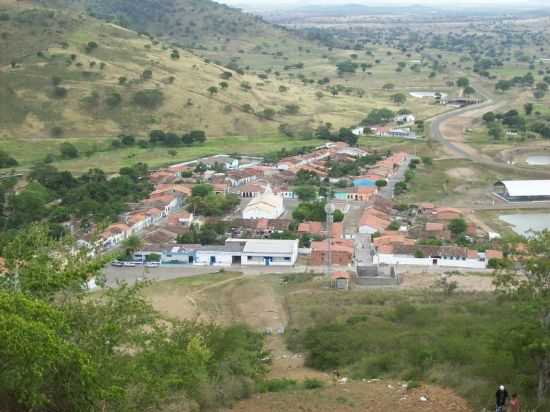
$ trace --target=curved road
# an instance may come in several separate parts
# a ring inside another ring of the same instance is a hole
[[[534,175],[546,176],[550,176],[550,171],[538,170],[533,168],[507,164],[507,163],[489,159],[477,153],[475,149],[471,151],[465,150],[454,142],[450,140],[450,136],[446,136],[442,130],[442,126],[448,121],[454,118],[470,112],[478,111],[481,115],[497,108],[498,103],[496,103],[491,98],[482,103],[455,110],[438,115],[430,119],[431,138],[444,145],[447,151],[459,158],[469,159],[473,162],[497,168],[506,169],[510,171],[529,172]]]

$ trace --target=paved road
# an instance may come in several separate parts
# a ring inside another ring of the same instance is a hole
[[[390,200],[394,198],[394,191],[395,187],[398,182],[404,181],[405,177],[405,174],[409,168],[410,162],[414,157],[411,157],[408,162],[402,164],[397,172],[388,180],[388,185],[379,190],[379,193],[381,196]]]

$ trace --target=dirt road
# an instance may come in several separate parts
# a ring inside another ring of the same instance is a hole
[[[522,172],[528,171],[534,176],[538,176],[545,177],[550,175],[548,171],[530,168],[519,165],[512,165],[505,162],[496,160],[480,152],[465,142],[465,132],[467,128],[471,127],[474,121],[480,118],[486,113],[492,111],[497,111],[505,106],[509,103],[504,100],[497,102],[490,99],[482,103],[444,113],[431,119],[431,138],[441,143],[448,154],[456,158],[468,159],[476,163],[487,165],[493,168],[519,171]]]

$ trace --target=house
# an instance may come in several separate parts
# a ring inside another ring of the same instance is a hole
[[[365,134],[365,127],[357,127],[353,129],[352,128],[352,133],[357,136],[364,136]]]
[[[260,177],[263,176],[263,172],[259,169],[253,168],[246,168],[248,169],[234,170],[227,173],[226,181],[232,186],[238,186],[250,183],[256,180]]]
[[[174,196],[178,198],[178,204],[180,207],[183,203],[183,199],[190,197],[193,193],[193,189],[191,185],[173,184],[160,184],[155,187],[155,191],[148,197],[152,198],[159,197],[166,195],[170,195]]]
[[[359,186],[354,188],[346,189],[337,189],[334,193],[335,199],[342,200],[347,200],[360,201],[365,202],[370,200],[378,191],[377,187],[369,187]]]
[[[453,267],[475,269],[484,269],[488,266],[485,254],[462,247],[454,246],[434,246],[412,245],[398,245],[390,249],[378,250],[373,259],[373,263],[377,264],[431,266]]]
[[[409,139],[415,139],[417,138],[416,133],[409,128],[393,128],[395,129],[391,129],[384,134],[382,135],[384,136],[393,137],[397,137]]]
[[[298,234],[300,235],[304,235],[308,234],[312,236],[316,236],[321,237],[323,234],[323,230],[324,232],[323,226],[321,222],[307,221],[309,222],[303,222],[299,224],[298,229]]]
[[[163,170],[159,170],[159,171],[152,172],[149,176],[149,180],[154,184],[171,183],[175,182],[178,178],[178,176],[175,172]]]
[[[503,252],[499,250],[486,250],[485,252],[485,256],[488,261],[492,259],[503,259],[504,257]]]
[[[297,199],[298,197],[296,193],[291,189],[287,186],[278,186],[273,189],[273,193],[277,195],[279,195],[283,197],[283,199]]]
[[[101,246],[107,249],[117,246],[129,237],[131,231],[129,225],[119,223],[115,223],[106,228],[100,235]]]
[[[353,180],[353,186],[358,187],[372,187],[372,188],[376,187],[376,181],[379,180],[383,180],[383,176],[378,176],[377,175],[378,179],[373,179],[366,176],[362,176]]]
[[[431,213],[432,217],[433,218],[439,221],[449,222],[449,221],[462,218],[463,214],[460,210],[454,208],[442,207],[438,207],[433,209]]]
[[[430,239],[449,240],[451,239],[451,233],[448,229],[448,225],[444,223],[438,222],[427,222],[424,228],[424,232],[422,233],[422,237],[426,239]]]
[[[391,218],[386,214],[382,212],[378,212],[373,208],[366,209],[361,218],[359,224],[359,233],[364,234],[368,234],[383,233],[391,223]]]
[[[244,198],[254,198],[258,196],[264,192],[266,188],[262,185],[258,183],[249,183],[244,185],[233,188],[233,191],[241,197]]]
[[[395,117],[394,121],[397,123],[402,125],[407,124],[414,124],[416,120],[415,116],[411,114],[402,114],[404,115],[399,115]]]
[[[315,241],[311,242],[311,253],[310,264],[314,266],[321,266],[325,264],[329,253],[329,246],[330,250],[331,261],[333,265],[347,266],[352,264],[354,255],[354,245],[352,240],[334,239],[329,239],[321,241]]]
[[[239,237],[243,236],[247,237],[269,237],[271,234],[288,230],[292,222],[290,219],[236,219],[231,223],[232,237]]]
[[[164,265],[169,264],[194,264],[196,259],[196,251],[202,246],[195,244],[191,244],[189,245],[177,245],[162,253],[161,263]]]
[[[157,208],[162,211],[163,217],[167,216],[179,207],[179,198],[173,195],[169,194],[164,194],[153,197],[148,198],[143,201],[144,206],[150,208]]]
[[[135,213],[128,214],[125,218],[125,223],[130,229],[130,234],[134,234],[138,233],[142,231],[151,224],[151,217],[142,212],[133,212]]]
[[[175,212],[168,216],[168,217],[167,221],[169,225],[180,225],[189,226],[193,223],[194,217],[193,213],[191,213],[185,210],[180,210],[182,211]]]
[[[275,195],[269,187],[265,192],[258,196],[254,197],[242,211],[242,215],[243,219],[261,219],[259,218],[274,219],[279,218],[285,211],[283,201],[283,197],[279,195]]]
[[[249,239],[238,239],[228,238],[223,246],[204,246],[196,250],[196,265],[225,266],[237,265],[250,266],[293,266],[296,262],[298,255],[298,240]]]

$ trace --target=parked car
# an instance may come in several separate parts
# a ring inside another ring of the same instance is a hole
[[[123,265],[125,267],[134,267],[137,265],[133,262],[124,262]]]
[[[160,262],[147,262],[146,264],[145,262],[145,267],[148,268],[156,268],[160,267]]]
[[[111,266],[116,267],[120,267],[124,266],[124,263],[117,260],[111,262]]]

